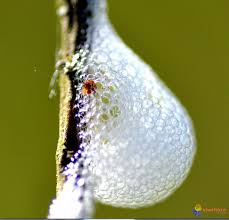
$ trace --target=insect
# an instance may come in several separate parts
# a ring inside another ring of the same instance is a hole
[[[157,76],[155,72],[136,55],[122,42],[113,29],[106,15],[106,0],[63,0],[63,7],[66,7],[66,14],[60,17],[63,36],[60,52],[60,60],[70,55],[71,59],[65,61],[59,77],[60,91],[60,120],[59,137],[56,156],[57,166],[57,197],[53,200],[49,210],[49,218],[85,218],[93,215],[93,205],[95,200],[113,206],[131,208],[136,208],[156,204],[169,196],[179,187],[186,177],[191,167],[196,150],[195,137],[191,121],[186,111],[177,99]]]
[[[83,85],[82,92],[83,95],[93,94],[95,93],[97,88],[96,83],[92,80],[86,80]]]

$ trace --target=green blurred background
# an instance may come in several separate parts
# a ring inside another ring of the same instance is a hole
[[[229,20],[229,0],[192,0],[187,1],[179,0],[109,0],[109,11],[112,22],[123,39],[133,49],[148,63],[154,68],[171,89],[179,98],[188,110],[194,122],[196,130],[198,145],[198,149],[194,164],[190,174],[184,183],[173,195],[163,202],[154,206],[135,210],[114,208],[97,204],[96,218],[112,218],[195,217],[192,213],[192,209],[197,202],[207,207],[220,207],[229,209],[229,178],[228,174],[229,136],[229,32],[228,24]],[[14,217],[27,218],[35,218],[46,217],[49,203],[55,194],[55,151],[58,135],[58,97],[52,100],[48,100],[48,93],[50,78],[54,70],[56,35],[56,18],[54,6],[54,0],[22,0],[18,1],[1,1],[0,27],[0,63],[1,75],[0,98],[1,102],[0,115],[0,135],[1,139],[0,148],[0,218]],[[208,213],[200,217],[229,217],[228,213],[225,215]]]

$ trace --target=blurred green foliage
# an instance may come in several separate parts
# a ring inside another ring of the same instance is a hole
[[[163,202],[154,206],[135,210],[114,208],[98,204],[95,217],[104,218],[108,217],[112,218],[187,217],[194,217],[191,210],[197,202],[208,207],[223,207],[228,209],[229,187],[228,165],[229,145],[228,131],[229,119],[229,32],[228,24],[229,18],[228,10],[229,6],[229,0],[194,0],[190,1],[176,0],[171,1],[167,0],[109,0],[109,10],[111,19],[119,34],[129,46],[156,70],[158,74],[178,97],[190,113],[196,129],[198,144],[198,150],[193,168],[189,176],[182,186],[170,197]],[[1,106],[0,111],[0,135],[1,139],[0,148],[0,171],[1,175],[0,188],[0,218],[7,218],[19,217],[24,218],[36,218],[45,217],[51,199],[55,194],[55,151],[58,135],[58,97],[52,100],[48,100],[48,89],[50,78],[54,69],[56,37],[56,20],[54,4],[54,0],[41,0],[37,1],[21,0],[19,1],[1,1],[0,28],[1,26],[0,45],[1,82],[0,91]],[[200,217],[229,217],[228,212],[226,215],[209,213]]]

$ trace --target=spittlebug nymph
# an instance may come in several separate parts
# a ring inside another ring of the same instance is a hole
[[[97,88],[96,83],[92,80],[87,80],[83,83],[82,94],[85,95],[93,94],[95,93]]]

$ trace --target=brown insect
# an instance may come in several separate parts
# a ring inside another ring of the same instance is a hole
[[[86,80],[84,83],[82,90],[82,94],[84,95],[93,94],[95,93],[97,88],[96,83],[92,80]]]

